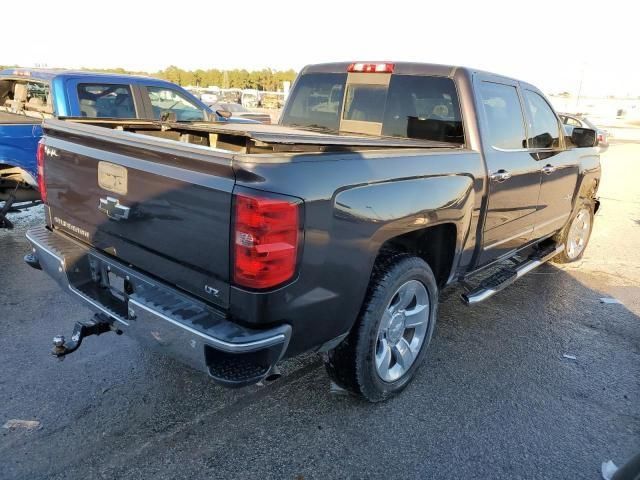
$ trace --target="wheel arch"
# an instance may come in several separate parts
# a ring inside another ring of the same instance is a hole
[[[576,212],[580,205],[586,202],[591,203],[595,212],[599,207],[599,202],[597,199],[597,192],[599,187],[601,174],[601,168],[599,155],[585,155],[580,156],[580,168],[578,180],[575,193],[572,214]]]
[[[423,259],[430,267],[435,275],[438,286],[442,287],[448,283],[453,271],[457,251],[456,240],[458,236],[456,223],[444,223],[406,233],[390,238],[381,245],[376,262],[382,258],[394,253],[407,253]]]

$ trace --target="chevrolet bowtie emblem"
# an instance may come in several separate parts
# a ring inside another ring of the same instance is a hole
[[[118,199],[111,197],[107,197],[105,198],[100,198],[99,210],[104,213],[110,218],[117,221],[122,220],[126,220],[129,216],[130,208],[120,204]]]

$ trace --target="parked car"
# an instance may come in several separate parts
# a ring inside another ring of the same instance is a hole
[[[271,122],[271,116],[266,113],[254,112],[250,110],[242,105],[234,103],[219,103],[211,105],[212,110],[219,112],[230,112],[232,118],[244,118],[257,121],[261,123],[270,124]]]
[[[215,89],[210,87],[202,90],[200,98],[206,105],[210,106],[218,102],[221,94],[219,88]]]
[[[267,92],[262,92],[261,105],[263,108],[272,109],[279,109],[283,108],[285,100],[285,96],[284,92]]]
[[[226,103],[234,103],[241,104],[242,93],[243,93],[241,89],[237,88],[230,88],[228,89],[221,89],[218,98],[217,102]]]
[[[34,251],[24,260],[45,272],[97,315],[89,321],[77,323],[71,338],[54,337],[54,355],[63,356],[75,351],[85,336],[110,331],[127,332],[141,342],[199,368],[222,385],[238,387],[278,376],[278,361],[309,351],[324,352],[329,377],[346,389],[371,401],[381,401],[405,388],[424,359],[437,319],[439,293],[445,286],[464,282],[463,302],[471,305],[485,300],[548,260],[564,263],[579,260],[586,249],[597,209],[600,165],[594,130],[578,127],[566,138],[558,117],[541,91],[528,83],[463,67],[410,63],[335,63],[306,66],[298,77],[278,125],[169,124],[114,122],[111,129],[97,127],[88,119],[45,120],[39,157],[47,224],[27,232]],[[310,100],[323,98],[327,106]]]
[[[241,96],[241,102],[240,100],[241,105],[247,108],[257,108],[261,106],[260,97],[260,91],[253,89],[244,89]]]
[[[227,121],[181,87],[166,81],[145,77],[99,73],[32,69],[9,69],[0,72],[0,202],[7,202],[0,211],[10,208],[13,203],[40,200],[36,162],[36,148],[42,134],[41,123],[43,119],[57,117],[78,117],[112,119],[160,119],[165,115],[180,121]],[[4,215],[0,215],[0,224],[11,225]],[[242,118],[230,120],[234,122],[250,122]]]
[[[559,113],[560,118],[569,137],[575,127],[586,128],[595,130],[597,135],[598,144],[604,152],[608,147],[610,135],[608,131],[598,127],[585,116],[580,114],[575,114]]]

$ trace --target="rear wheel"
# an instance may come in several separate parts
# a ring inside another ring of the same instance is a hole
[[[564,251],[553,258],[552,262],[562,264],[576,261],[582,258],[590,237],[593,225],[593,220],[594,216],[592,207],[585,204],[577,210],[571,221],[556,237],[557,242],[564,245]]]
[[[403,254],[390,256],[377,264],[366,299],[358,320],[347,338],[337,347],[329,353],[326,367],[330,376],[338,385],[373,402],[383,400],[400,391],[410,382],[424,357],[434,329],[437,313],[438,290],[435,278],[428,264],[419,258]]]

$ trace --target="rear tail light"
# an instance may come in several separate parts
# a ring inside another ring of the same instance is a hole
[[[394,63],[353,63],[349,65],[348,70],[349,73],[361,72],[362,73],[393,73],[394,69]]]
[[[264,289],[274,287],[291,279],[295,273],[300,235],[300,203],[297,199],[281,196],[254,196],[243,193],[235,195],[234,219],[235,223],[234,232],[233,278],[236,285],[257,289]]]
[[[44,171],[45,150],[45,146],[42,139],[38,144],[37,151],[37,177],[38,187],[42,200],[45,204],[47,201],[47,195]]]

